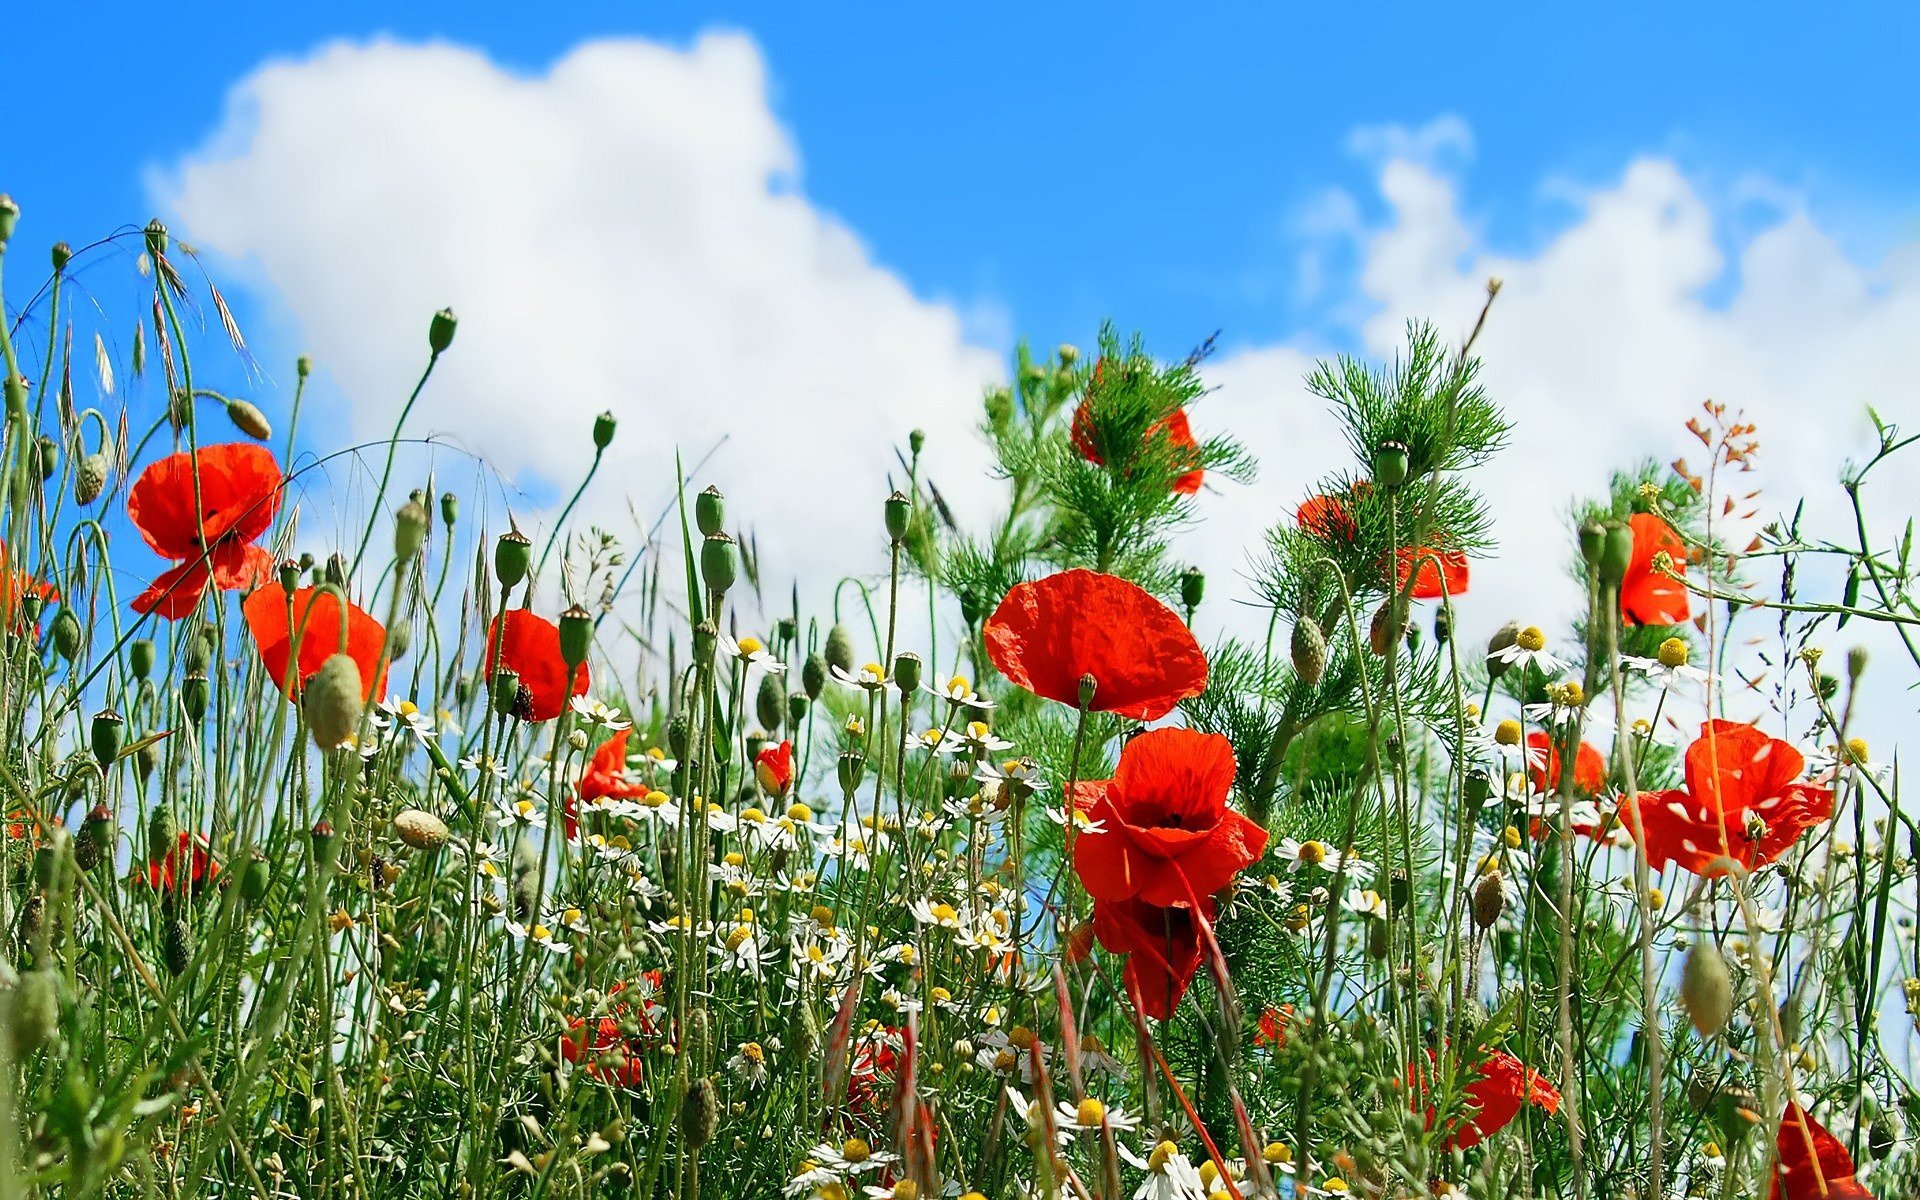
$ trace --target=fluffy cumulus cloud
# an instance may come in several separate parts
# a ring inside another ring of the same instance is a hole
[[[879,547],[882,480],[915,422],[928,429],[948,475],[979,477],[982,454],[971,435],[980,387],[1002,370],[999,355],[968,344],[960,311],[922,298],[871,256],[854,231],[810,203],[798,185],[800,153],[768,103],[766,68],[754,43],[739,34],[709,34],[682,48],[635,40],[587,43],[535,75],[514,74],[474,51],[442,45],[343,43],[261,68],[235,86],[222,127],[198,150],[155,176],[153,188],[180,228],[251,278],[343,403],[354,435],[383,437],[421,364],[427,315],[448,304],[460,315],[459,337],[409,423],[409,433],[444,435],[481,454],[514,485],[541,499],[576,479],[590,456],[593,414],[611,409],[623,422],[588,507],[621,525],[627,496],[649,517],[671,498],[673,451],[693,461],[726,440],[701,477],[727,489],[736,515],[764,530],[769,572],[783,575],[801,566],[800,548]]]
[[[1463,127],[1449,121],[1427,131],[1373,132],[1356,139],[1356,150],[1376,159],[1381,219],[1368,225],[1358,199],[1334,193],[1316,199],[1311,212],[1346,216],[1306,223],[1316,239],[1302,253],[1325,256],[1337,241],[1359,262],[1354,288],[1367,313],[1354,332],[1366,354],[1385,358],[1401,344],[1408,318],[1429,318],[1456,339],[1471,327],[1491,277],[1504,284],[1480,343],[1486,388],[1515,421],[1511,444],[1480,481],[1491,496],[1501,552],[1475,568],[1473,590],[1463,606],[1463,631],[1480,636],[1509,616],[1547,624],[1571,615],[1581,601],[1564,574],[1573,498],[1603,492],[1609,470],[1646,459],[1706,458],[1682,424],[1712,397],[1759,425],[1761,470],[1732,481],[1742,491],[1759,484],[1764,519],[1806,497],[1809,527],[1844,541],[1852,518],[1836,479],[1843,462],[1875,444],[1866,406],[1911,424],[1920,414],[1911,383],[1920,369],[1920,244],[1899,248],[1875,265],[1855,262],[1803,207],[1789,202],[1761,232],[1736,238],[1710,198],[1671,160],[1634,160],[1615,179],[1582,190],[1555,185],[1554,203],[1575,202],[1575,216],[1524,256],[1489,247],[1462,195],[1464,174],[1434,161],[1470,147]],[[1216,571],[1236,568],[1243,531],[1290,510],[1317,476],[1348,453],[1323,405],[1300,386],[1310,356],[1284,345],[1250,347],[1222,358],[1209,377],[1220,387],[1199,423],[1228,425],[1263,457],[1263,480],[1254,487],[1208,500],[1228,519],[1221,530],[1197,534],[1196,550]],[[1904,484],[1888,473],[1874,495],[1889,536],[1908,509]],[[1842,637],[1887,642],[1855,624]]]

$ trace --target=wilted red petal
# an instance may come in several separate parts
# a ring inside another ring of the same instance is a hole
[[[1660,551],[1669,554],[1676,573],[1685,574],[1686,546],[1665,520],[1650,513],[1634,513],[1629,520],[1633,538],[1633,550],[1628,569],[1620,586],[1621,615],[1627,623],[1635,625],[1675,625],[1688,621],[1690,614],[1689,594],[1683,585],[1653,570],[1653,560]]]
[[[1173,610],[1138,586],[1117,577],[1077,568],[1013,587],[986,624],[983,635],[992,661],[1010,681],[1038,695],[1077,708],[1083,675],[1095,680],[1092,708],[1139,720],[1153,720],[1165,715],[1181,700],[1205,690],[1207,662],[1191,632]]]
[[[329,657],[341,652],[341,601],[334,593],[313,587],[298,589],[290,596],[278,585],[258,588],[243,602],[243,612],[263,665],[277,687],[291,699],[298,699],[299,689]],[[375,674],[386,636],[385,627],[350,602],[346,608],[346,651],[360,667],[364,700],[370,701],[384,693],[385,671]],[[297,679],[289,681],[288,674],[296,633],[299,640]]]
[[[586,694],[591,680],[587,665],[582,662],[569,689],[567,668],[561,652],[558,626],[524,609],[514,609],[496,617],[490,627],[484,661],[494,669],[503,668],[516,672],[527,700],[526,712],[519,714],[527,721],[542,722],[558,718],[569,696]]]

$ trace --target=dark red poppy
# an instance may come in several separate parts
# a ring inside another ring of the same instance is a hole
[[[568,668],[562,655],[558,626],[526,610],[512,609],[496,618],[491,625],[484,660],[493,670],[508,669],[518,674],[520,691],[514,714],[525,721],[542,722],[558,718],[570,696],[584,695],[591,684],[588,665],[581,663],[569,689]]]
[[[1410,572],[1415,573],[1411,598],[1417,600],[1457,597],[1467,591],[1470,573],[1467,556],[1461,551],[1445,551],[1430,547],[1403,547],[1397,553],[1396,587],[1405,587]]]
[[[1078,708],[1082,676],[1092,676],[1095,686],[1091,709],[1143,721],[1161,718],[1183,699],[1200,693],[1206,686],[1207,662],[1191,632],[1172,609],[1136,585],[1117,577],[1077,568],[1013,587],[987,622],[982,633],[992,662],[1011,682],[1038,695]]]
[[[271,452],[256,445],[233,443],[206,447],[193,454],[177,453],[150,464],[133,484],[127,499],[128,515],[151,550],[180,564],[162,573],[131,603],[135,611],[180,619],[195,610],[209,582],[224,590],[241,590],[265,579],[273,563],[266,551],[252,544],[270,528],[279,505],[282,471]],[[196,509],[196,465],[199,503]]]
[[[152,888],[173,891],[188,884],[195,892],[220,874],[221,867],[211,854],[209,840],[203,835],[180,831],[176,848],[169,850],[160,862],[148,862],[144,875],[136,877]],[[184,862],[186,879],[182,880],[179,874]]]
[[[1531,1103],[1551,1114],[1557,1113],[1562,1096],[1541,1073],[1527,1066],[1516,1057],[1504,1051],[1492,1051],[1472,1070],[1474,1078],[1463,1089],[1471,1114],[1462,1124],[1450,1125],[1446,1148],[1466,1149],[1477,1145],[1511,1123],[1525,1105]],[[1426,1112],[1427,1127],[1431,1129],[1437,1115],[1430,1107]]]
[[[297,699],[301,688],[329,657],[341,652],[341,618],[343,603],[335,593],[312,587],[298,589],[290,596],[278,585],[258,588],[243,601],[243,613],[266,672],[289,699]],[[377,696],[384,695],[385,671],[379,662],[386,637],[385,627],[349,601],[344,604],[346,629],[345,651],[359,666],[364,700],[371,702]],[[289,667],[296,635],[298,639],[297,678],[289,679]]]
[[[1688,621],[1690,614],[1689,594],[1682,584],[1653,569],[1653,560],[1659,552],[1669,554],[1675,572],[1684,575],[1687,559],[1685,544],[1665,520],[1650,513],[1634,513],[1629,521],[1633,537],[1633,550],[1628,569],[1620,586],[1621,615],[1631,625],[1676,625]]]
[[[1529,767],[1532,790],[1537,793],[1543,793],[1558,787],[1563,773],[1558,744],[1544,730],[1528,733]],[[1583,741],[1576,750],[1573,782],[1576,792],[1589,796],[1598,794],[1606,784],[1606,762],[1596,748]]]
[[[1854,1164],[1844,1145],[1816,1120],[1794,1103],[1789,1103],[1776,1136],[1777,1164],[1769,1200],[1873,1200],[1872,1194],[1856,1180]]]
[[[1158,906],[1183,906],[1228,886],[1240,870],[1260,857],[1269,839],[1266,829],[1226,806],[1237,766],[1227,737],[1180,728],[1151,730],[1127,741],[1113,779],[1077,784],[1074,800],[1101,828],[1080,833],[1073,841],[1073,865],[1091,897],[1112,901],[1134,899]]]
[[[1796,781],[1806,766],[1800,751],[1750,724],[1715,719],[1703,725],[1701,736],[1690,745],[1685,756],[1686,788],[1644,793],[1621,801],[1619,820],[1631,833],[1634,829],[1633,809],[1637,808],[1649,864],[1659,870],[1671,861],[1698,875],[1726,875],[1728,859],[1748,869],[1774,861],[1807,830],[1832,816],[1832,790]]]
[[[1163,1020],[1170,1018],[1197,972],[1203,959],[1202,939],[1192,909],[1181,907],[1159,907],[1136,899],[1095,901],[1093,923],[1096,936],[1108,951],[1126,956],[1123,979],[1130,994],[1136,997],[1142,1016]],[[1203,896],[1201,911],[1210,922],[1217,912],[1212,898]]]
[[[1175,464],[1183,467],[1198,464],[1201,458],[1201,447],[1193,435],[1186,410],[1177,409],[1148,428],[1143,439],[1148,444],[1163,437],[1170,448]],[[1076,408],[1071,427],[1071,441],[1083,458],[1096,465],[1105,465],[1106,461],[1096,443],[1096,430],[1089,397]],[[1204,482],[1204,470],[1196,467],[1178,476],[1169,485],[1172,492],[1185,495],[1197,494]]]
[[[771,796],[777,799],[785,797],[792,786],[793,780],[792,745],[790,741],[783,741],[777,745],[762,749],[756,758],[755,765],[756,777],[761,787]]]

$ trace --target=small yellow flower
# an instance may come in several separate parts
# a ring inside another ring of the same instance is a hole
[[[1496,727],[1494,737],[1496,743],[1503,746],[1516,746],[1521,743],[1523,735],[1523,727],[1518,720],[1510,718],[1502,720]]]

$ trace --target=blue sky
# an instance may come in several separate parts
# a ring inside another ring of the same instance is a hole
[[[921,293],[1003,305],[1013,327],[1047,341],[1085,330],[1110,314],[1177,342],[1223,327],[1228,345],[1312,329],[1321,319],[1293,284],[1298,211],[1322,188],[1365,176],[1345,147],[1354,127],[1458,114],[1474,133],[1470,207],[1492,245],[1522,251],[1549,235],[1569,215],[1541,191],[1542,180],[1602,181],[1639,153],[1670,155],[1712,189],[1756,171],[1796,189],[1844,241],[1869,255],[1912,233],[1911,199],[1920,186],[1912,82],[1920,73],[1920,10],[1898,5],[1853,6],[1847,19],[1789,4],[1608,6],[1606,11],[1535,5],[1217,5],[1178,14],[1162,5],[925,5],[706,5],[660,5],[198,5],[155,11],[143,5],[43,5],[10,15],[0,88],[9,134],[0,172],[39,235],[77,238],[150,213],[142,171],[197,146],[218,123],[228,87],[262,62],[341,37],[441,38],[484,48],[499,63],[536,72],[581,39],[626,33],[683,42],[711,26],[746,29],[762,47],[773,78],[772,104],[799,142],[806,194],[849,224]]]

